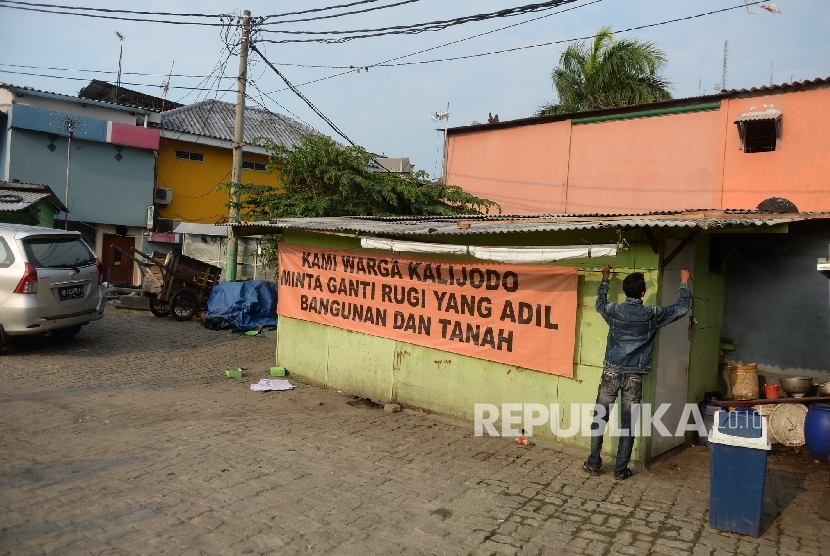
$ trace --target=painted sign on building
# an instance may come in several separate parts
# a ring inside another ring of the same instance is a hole
[[[536,265],[491,263],[484,261],[421,257],[417,258],[281,244],[279,259],[279,315],[286,316],[543,372],[572,378],[575,338],[578,276],[576,268]]]

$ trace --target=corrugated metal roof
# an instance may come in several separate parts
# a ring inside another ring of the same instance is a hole
[[[0,211],[12,212],[24,210],[34,205],[43,200],[48,200],[54,207],[57,211],[66,211],[65,207],[48,185],[13,182],[0,182]]]
[[[235,104],[210,99],[162,113],[160,128],[230,141],[234,139],[235,115]],[[284,115],[246,106],[245,115],[244,142],[251,145],[257,137],[265,137],[284,147],[290,148],[299,143],[302,137],[321,134],[315,130]]]
[[[761,111],[752,111],[743,114],[734,120],[735,123],[747,121],[775,120],[783,116],[783,112],[775,109],[768,109]]]
[[[45,198],[49,197],[49,193],[11,190],[7,190],[0,188],[0,211],[7,212],[15,212],[27,209],[36,204]]]
[[[21,86],[8,83],[0,82],[0,88],[6,88],[14,92],[19,92],[38,95],[39,96],[48,96],[77,103],[83,103],[127,111],[136,111],[142,113],[147,113],[152,112],[157,113],[161,111],[155,110],[136,105],[123,103],[115,104],[108,102],[90,99],[54,92],[37,89],[30,86]]]
[[[452,217],[396,217],[390,218],[360,217],[304,218],[281,219],[268,222],[241,223],[237,225],[241,234],[275,232],[279,229],[302,229],[306,230],[364,234],[384,237],[497,234],[616,228],[668,227],[709,229],[733,226],[770,226],[814,219],[830,219],[830,213],[769,214],[750,211],[686,211],[673,214],[610,215],[591,215],[509,216],[499,215]]]

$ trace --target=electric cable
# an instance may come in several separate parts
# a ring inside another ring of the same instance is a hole
[[[112,15],[101,15],[89,13],[66,11],[57,11],[40,8],[12,5],[8,3],[11,0],[0,0],[0,8],[12,9],[42,13],[64,15],[71,15],[92,18],[124,21],[158,23],[178,25],[188,25],[205,26],[220,27],[225,25],[225,23],[214,23],[206,22],[186,21],[147,19],[116,16]]]
[[[356,14],[379,10],[395,7],[420,1],[422,0],[401,0],[395,3],[386,5],[367,8],[335,14],[296,19],[267,22],[272,17],[278,17],[276,16],[265,16],[264,21],[261,25],[275,25],[300,22],[312,21],[335,18]]]
[[[109,13],[121,13],[141,15],[156,15],[186,17],[193,17],[216,18],[229,15],[229,14],[178,13],[166,12],[156,12],[138,11],[115,9],[100,8],[60,5],[28,2],[19,0],[0,0],[6,3],[24,5],[28,6],[67,9],[86,11],[91,11]]]
[[[53,67],[49,67],[17,64],[5,63],[0,63],[1,66],[29,69],[36,69],[54,71],[76,72],[85,73],[116,74],[119,72],[112,70],[102,70],[80,69]],[[131,75],[157,77],[165,77],[196,78],[201,78],[212,77],[209,75],[175,74],[161,73],[129,72],[122,72],[122,75]],[[233,79],[231,76],[227,79]]]
[[[596,35],[592,34],[586,36],[517,47],[469,55],[411,62],[396,63],[392,64],[383,63],[367,66],[370,67],[390,67],[425,64],[467,59],[523,50],[583,40],[593,39]],[[759,4],[761,0],[742,5],[724,8],[703,13],[673,19],[655,23],[647,24],[611,31],[612,34],[618,34],[690,20],[702,17],[721,13],[745,7],[747,5]]]
[[[335,39],[324,38],[271,40],[260,38],[260,42],[282,43],[303,42],[340,43],[360,38],[368,38],[393,34],[415,34],[430,31],[438,31],[454,26],[497,18],[510,17],[552,9],[568,3],[576,2],[578,0],[548,0],[542,3],[530,4],[505,9],[494,12],[483,13],[460,17],[447,20],[438,20],[408,25],[391,26],[372,29],[361,29],[341,31],[303,31],[262,29],[261,33],[274,33],[300,35],[354,35]],[[364,33],[357,36],[356,33]]]
[[[295,86],[270,62],[254,44],[249,47],[259,55],[268,66],[285,82],[287,86],[339,135],[345,139],[351,146],[358,146],[341,130],[306,97],[302,93],[299,89]],[[384,170],[388,173],[391,173],[389,169],[379,163],[375,156],[369,153],[370,160],[380,168]]]
[[[78,81],[89,81],[89,78],[67,76],[53,75],[24,72],[0,69],[0,73],[4,73],[40,77]],[[170,89],[178,89],[196,91],[211,91],[215,88],[205,88],[193,87],[177,86],[171,85]],[[148,87],[159,87],[155,84],[138,83],[124,82],[122,81],[120,85]],[[224,92],[234,92],[234,89],[225,89]],[[231,77],[227,77],[223,79],[236,79]]]
[[[391,67],[426,64],[467,59],[475,58],[559,44],[582,40],[593,39],[594,35],[586,36],[517,47],[469,55],[411,62],[395,63],[388,63],[382,62],[359,67]],[[646,24],[612,31],[613,34],[617,34],[680,22],[717,14],[753,5],[760,4],[762,0],[755,0],[747,4],[743,4],[688,16],[677,18],[656,23]],[[299,87],[354,73],[353,69],[324,77],[311,80],[297,85]],[[273,94],[287,90],[283,88],[268,92]],[[406,55],[394,59],[408,57],[411,55]]]

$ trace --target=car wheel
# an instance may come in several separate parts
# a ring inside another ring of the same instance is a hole
[[[158,317],[167,317],[170,313],[170,305],[162,300],[155,298],[150,298],[149,303],[149,308],[152,314]]]
[[[55,329],[51,330],[51,334],[58,339],[70,339],[79,333],[83,325],[76,325],[70,327]]]
[[[171,298],[170,309],[171,314],[176,320],[183,321],[187,321],[193,318],[197,310],[197,302],[196,295],[191,291],[187,289],[181,289]]]

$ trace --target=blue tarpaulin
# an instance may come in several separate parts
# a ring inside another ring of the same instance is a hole
[[[277,322],[276,310],[277,300],[277,286],[274,282],[259,280],[254,281],[226,282],[214,286],[207,303],[207,310],[204,315],[209,319],[219,317],[234,324],[239,330],[250,330],[260,325],[267,326],[275,326]]]

